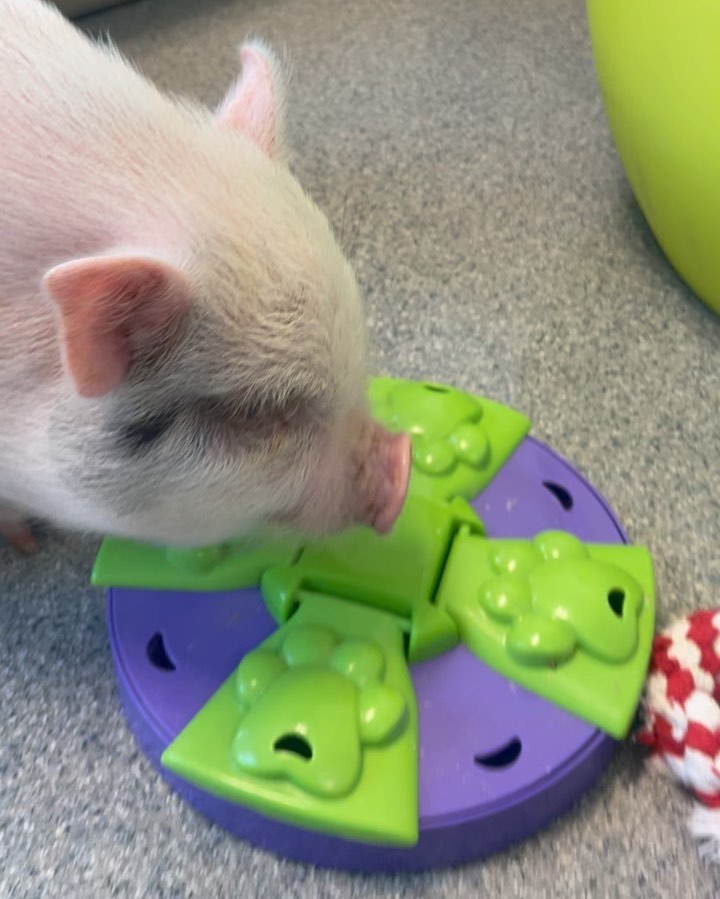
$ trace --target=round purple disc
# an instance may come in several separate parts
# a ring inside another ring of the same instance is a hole
[[[418,870],[456,864],[486,856],[533,833],[569,808],[597,780],[617,744],[606,734],[495,673],[462,647],[411,668],[419,712],[419,842],[410,849],[371,846],[287,825],[207,793],[164,770],[159,763],[163,751],[236,668],[243,656],[276,629],[257,589],[218,593],[187,593],[112,588],[108,595],[108,621],[120,692],[130,725],[140,744],[158,770],[193,807],[236,836],[285,857],[322,866],[360,871]],[[472,504],[484,522],[489,537],[529,538],[546,529],[566,529],[585,541],[608,543],[628,542],[623,530],[607,504],[567,462],[534,438],[526,438],[494,479]]]

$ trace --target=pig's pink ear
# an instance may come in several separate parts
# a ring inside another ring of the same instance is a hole
[[[190,290],[181,273],[165,263],[153,258],[126,256],[84,258],[60,265],[47,272],[43,285],[59,313],[60,337],[66,366],[82,397],[100,397],[117,388],[128,372],[134,350],[164,343],[180,325],[189,306]]]
[[[282,153],[283,75],[276,58],[269,49],[259,42],[244,44],[240,49],[242,75],[228,93],[217,111],[218,118],[221,123],[246,135],[270,157],[274,158]]]

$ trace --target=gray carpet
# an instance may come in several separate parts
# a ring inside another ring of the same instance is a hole
[[[583,4],[577,0],[357,0],[147,0],[87,20],[92,27],[109,28],[115,39],[161,86],[215,103],[235,73],[234,44],[250,31],[287,46],[294,61],[290,127],[298,176],[329,214],[357,268],[369,304],[378,367],[398,375],[432,377],[492,396],[530,414],[537,434],[571,459],[612,502],[635,541],[650,545],[656,560],[660,620],[720,601],[720,323],[680,283],[656,247],[630,195],[607,131],[591,63]],[[0,548],[0,894],[4,897],[337,897],[536,897],[711,897],[720,893],[720,871],[703,866],[684,825],[692,803],[675,785],[643,767],[637,752],[626,746],[578,808],[534,838],[482,864],[420,876],[359,878],[286,863],[227,837],[176,799],[137,751],[118,706],[106,637],[103,596],[86,585],[97,540],[49,533],[37,559],[22,559]]]

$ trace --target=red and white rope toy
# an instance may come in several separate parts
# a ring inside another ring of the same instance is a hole
[[[708,611],[699,611],[677,620],[655,638],[643,701],[644,725],[635,738],[662,758],[678,780],[694,793],[698,803],[690,823],[693,835],[704,842],[701,852],[720,862],[720,608]]]

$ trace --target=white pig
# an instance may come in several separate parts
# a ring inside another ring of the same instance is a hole
[[[50,6],[36,0],[0,0],[0,531],[19,547],[28,543],[27,520],[37,516],[66,527],[176,545],[204,545],[276,523],[316,534],[361,522],[387,532],[403,505],[409,470],[410,445],[407,436],[391,434],[371,420],[366,404],[366,338],[363,308],[356,281],[323,216],[290,173],[282,154],[282,74],[272,53],[258,42],[241,48],[242,75],[215,112],[161,94],[111,47],[95,44]]]

